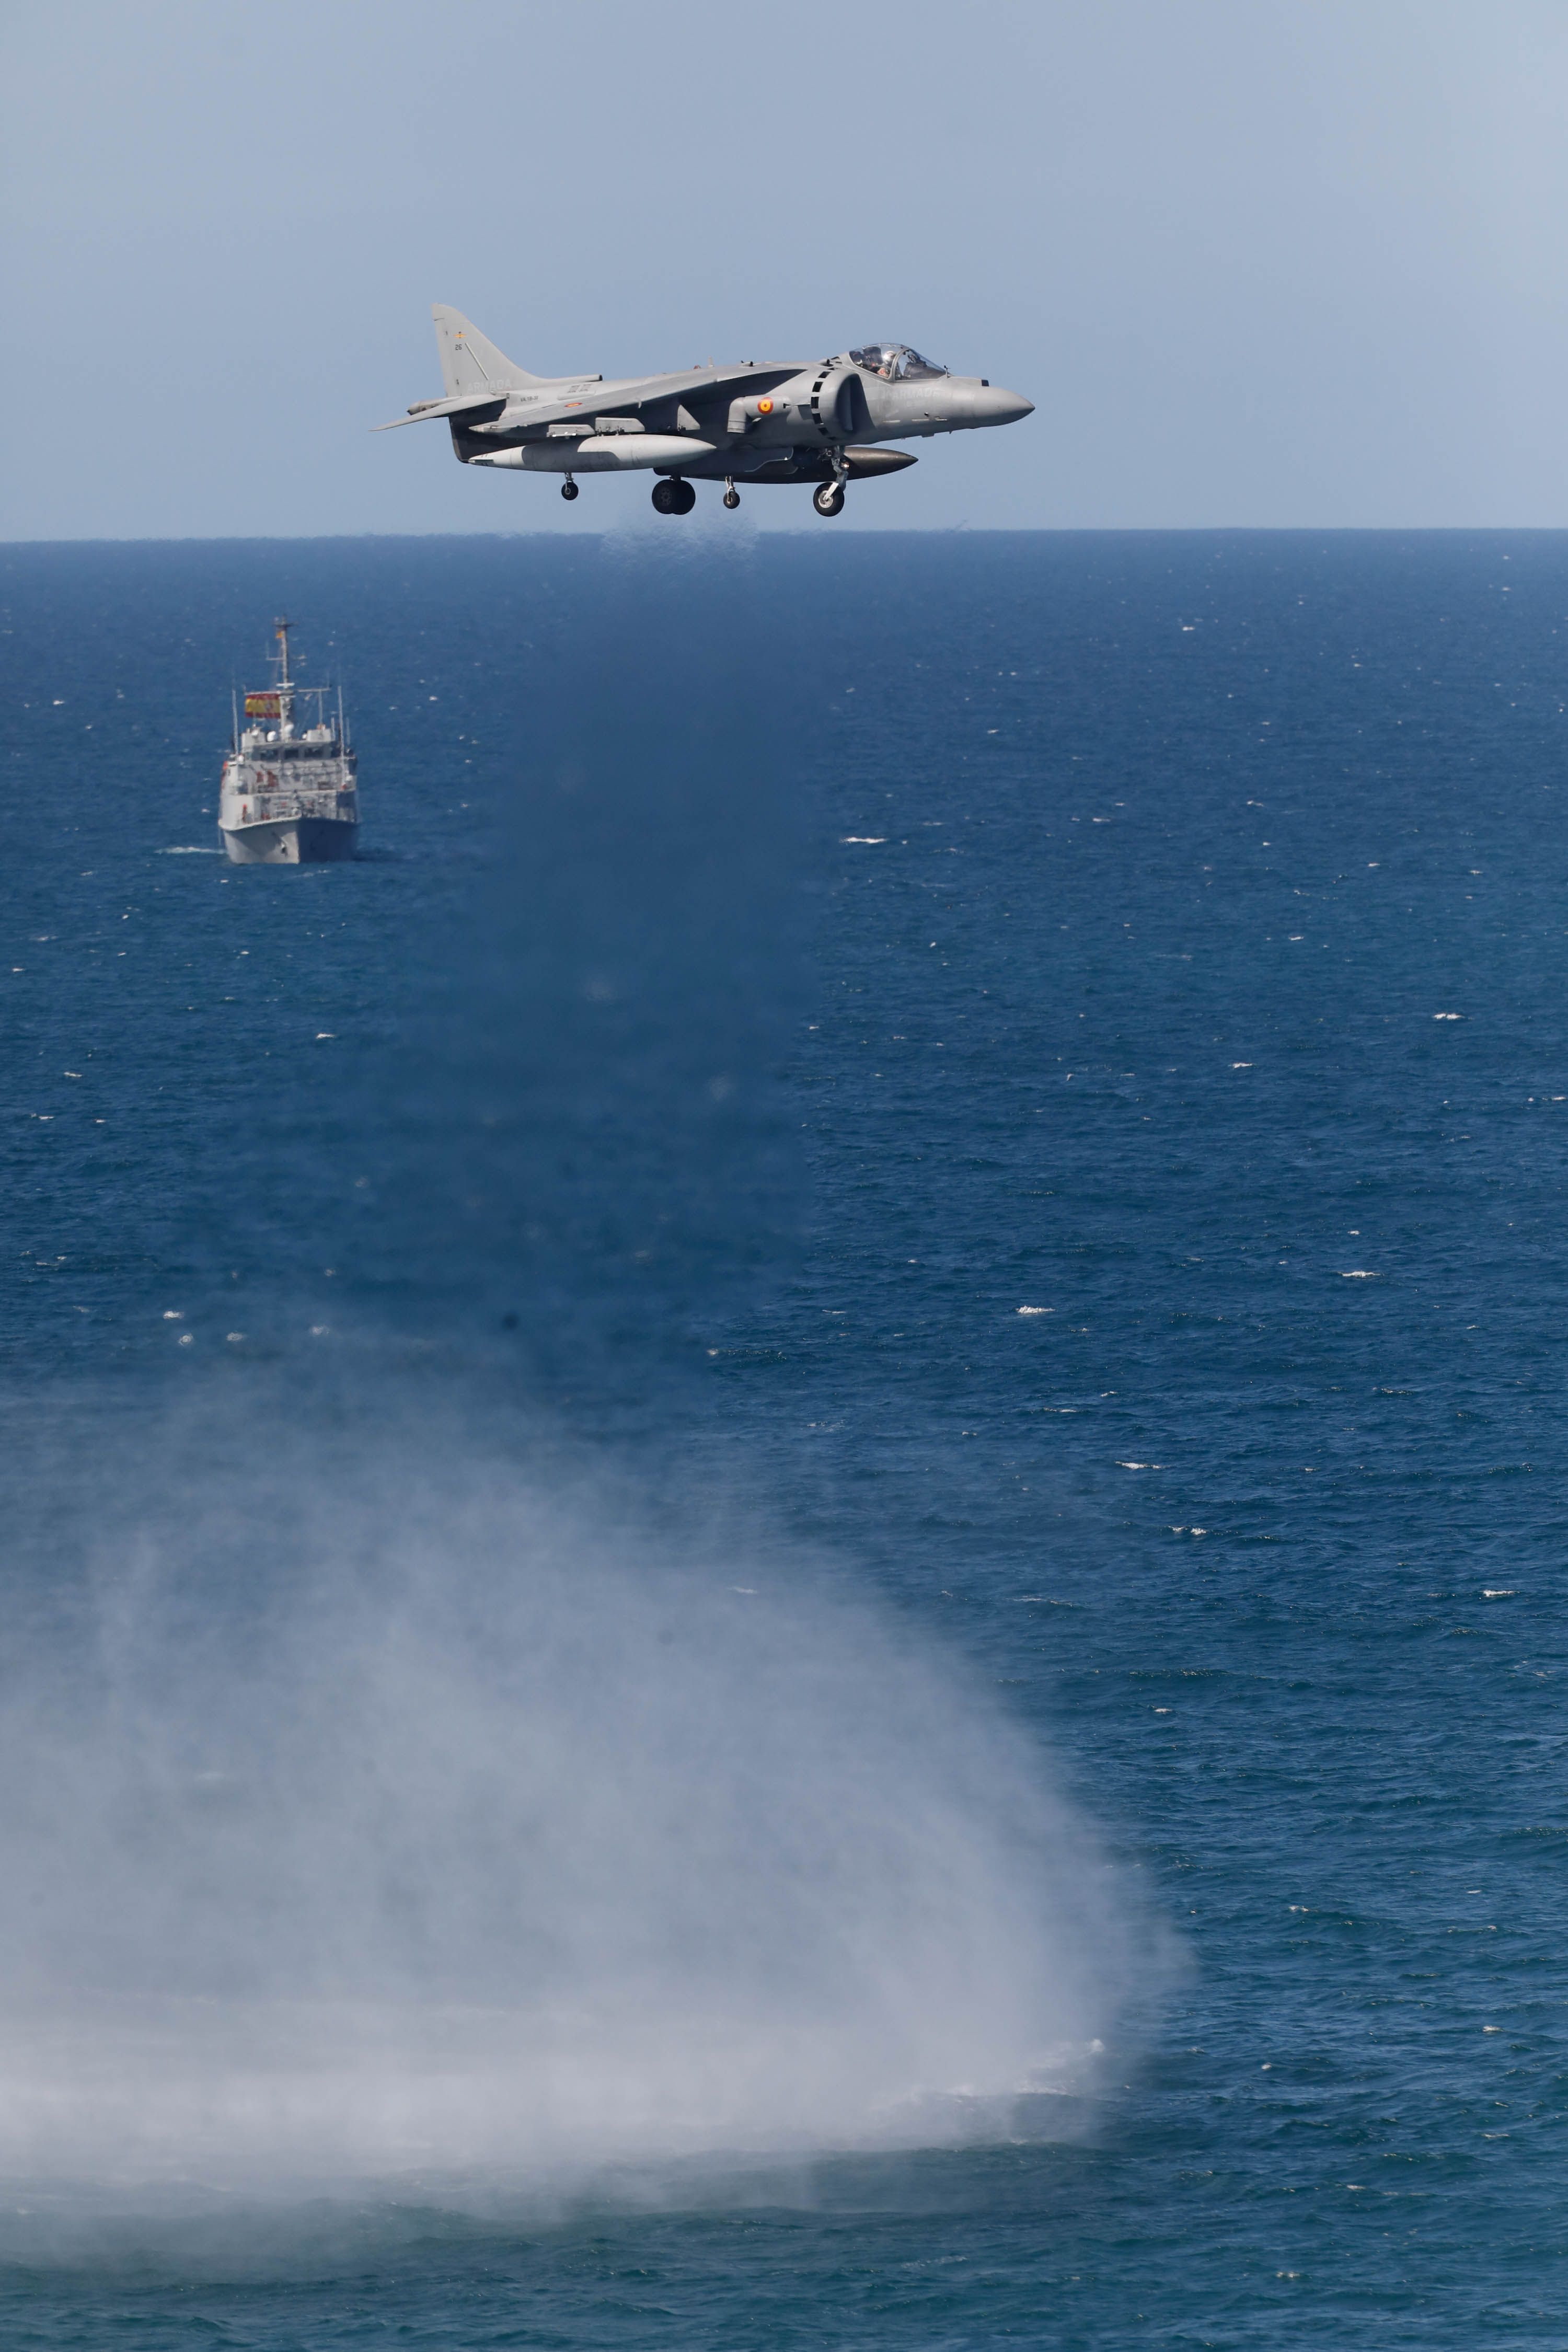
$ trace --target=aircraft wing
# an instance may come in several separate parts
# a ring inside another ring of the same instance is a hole
[[[514,416],[508,427],[531,435],[562,424],[585,423],[599,415],[637,415],[645,410],[693,399],[700,403],[752,393],[765,394],[773,385],[802,372],[799,362],[779,362],[723,369],[697,369],[601,387],[585,379],[571,398],[552,397],[532,401],[519,392],[470,394],[414,404],[407,415],[374,430],[394,429],[405,424],[465,414],[478,419],[477,411],[489,409],[498,416],[510,400]]]
[[[772,386],[801,372],[798,363],[787,362],[724,369],[690,370],[598,389],[588,386],[574,397],[532,404],[514,415],[517,427],[525,431],[600,415],[639,415],[643,411],[694,400],[700,404],[752,393],[765,394]]]

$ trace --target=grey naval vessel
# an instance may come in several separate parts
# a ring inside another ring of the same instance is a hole
[[[232,743],[221,773],[219,834],[230,862],[287,864],[347,859],[354,856],[358,835],[357,755],[347,743],[340,688],[334,708],[327,708],[328,687],[301,687],[289,677],[288,619],[275,624],[279,652],[269,658],[277,676],[269,688],[244,693],[242,727],[237,693]]]

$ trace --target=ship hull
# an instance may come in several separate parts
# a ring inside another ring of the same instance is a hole
[[[340,819],[300,816],[252,823],[233,828],[220,825],[220,834],[229,863],[243,864],[296,865],[306,863],[344,861],[354,857],[359,827],[357,822]]]

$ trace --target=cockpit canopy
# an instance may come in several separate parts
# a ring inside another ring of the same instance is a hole
[[[872,344],[849,351],[848,357],[852,363],[889,382],[946,376],[947,368],[925,359],[910,347],[900,344]]]

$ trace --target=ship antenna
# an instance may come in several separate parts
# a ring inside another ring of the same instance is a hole
[[[237,752],[238,743],[237,710],[237,689],[231,684],[231,750]]]
[[[289,688],[292,682],[289,675],[289,631],[291,625],[286,617],[279,617],[275,625],[276,635],[281,648],[281,672],[279,682],[280,689]]]

